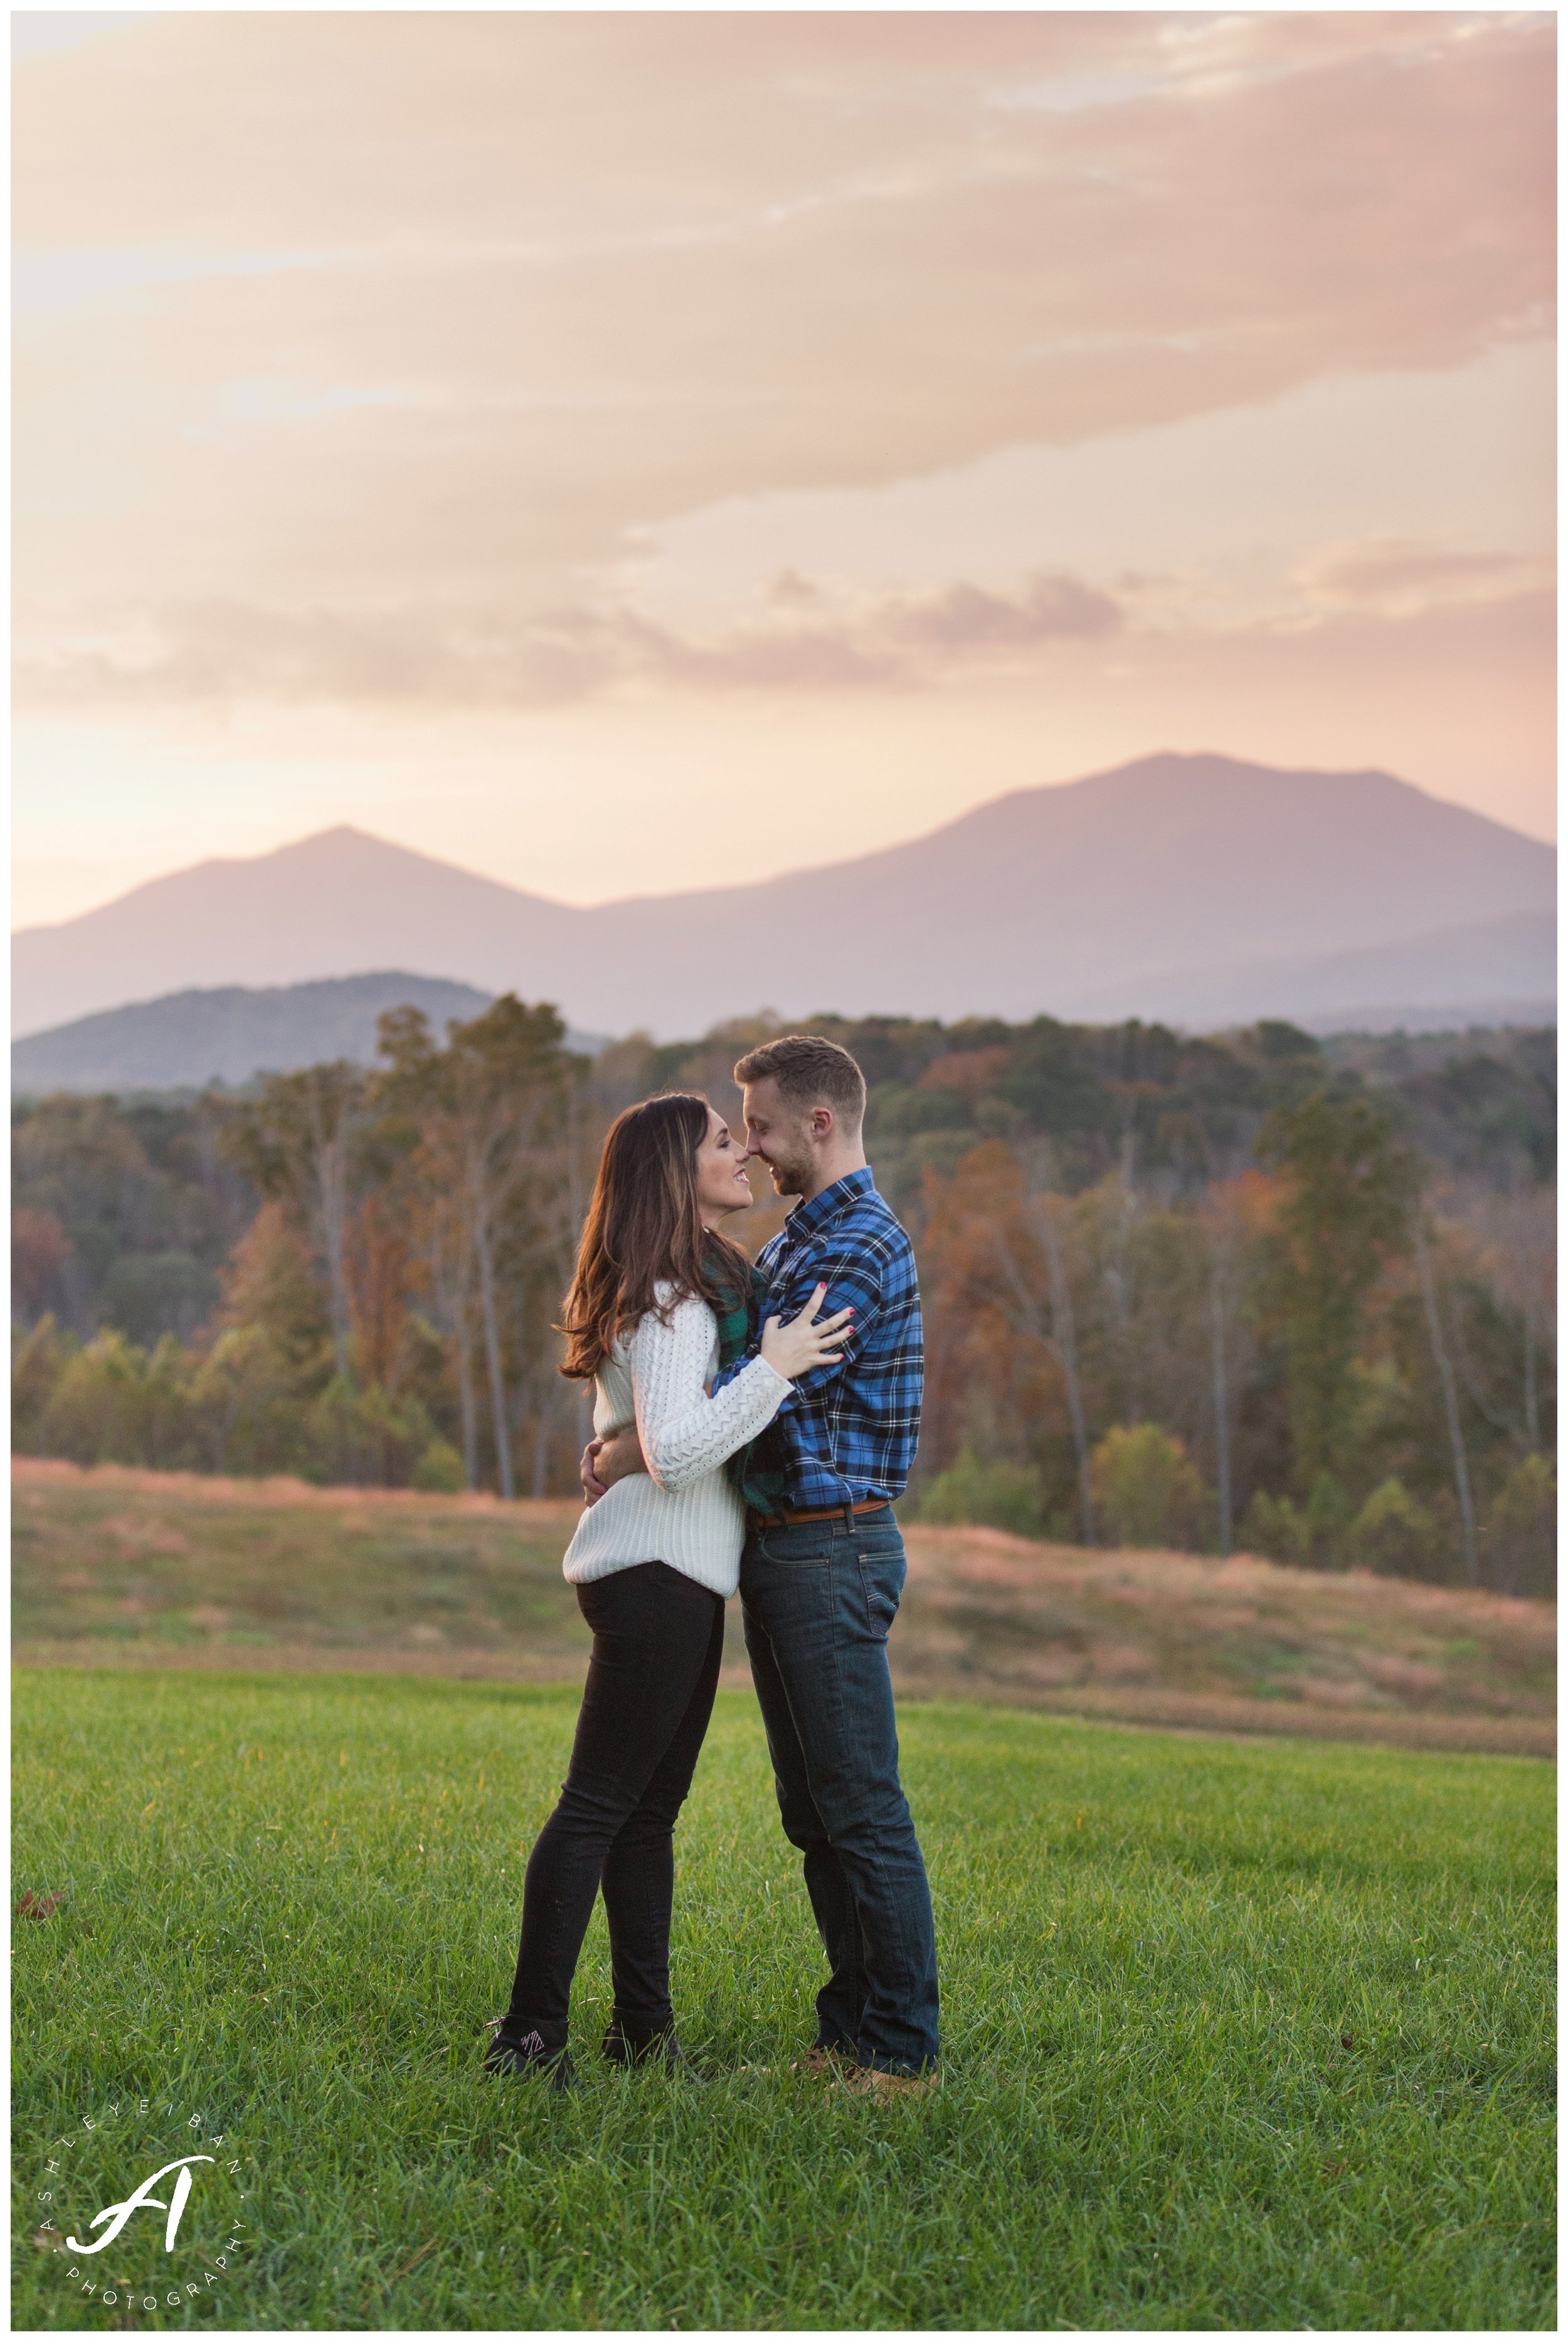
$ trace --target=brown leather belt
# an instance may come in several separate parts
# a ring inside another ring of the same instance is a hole
[[[847,1516],[859,1516],[888,1507],[888,1499],[869,1499],[850,1506],[809,1509],[787,1509],[780,1515],[771,1516],[748,1508],[748,1519],[754,1526],[764,1529],[784,1526],[843,1519]]]

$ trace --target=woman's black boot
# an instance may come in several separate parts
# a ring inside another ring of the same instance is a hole
[[[603,2042],[601,2054],[607,2063],[623,2067],[661,2067],[693,2081],[698,2078],[672,2027],[641,2040],[625,2033],[618,2017],[612,2017]]]
[[[574,2086],[576,2076],[567,2048],[548,2051],[536,2030],[519,2036],[502,2025],[484,2057],[484,2070],[491,2076],[524,2078],[536,2076],[547,2081],[550,2090],[562,2094]]]

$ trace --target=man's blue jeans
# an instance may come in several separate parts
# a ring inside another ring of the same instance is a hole
[[[740,1577],[746,1643],[768,1739],[784,1829],[804,1857],[804,1879],[833,1974],[817,1998],[819,2047],[851,2052],[860,2064],[907,2075],[935,2067],[938,2052],[938,1992],[933,1912],[924,1866],[902,1786],[886,1642],[906,1576],[904,1542],[891,1510],[865,1516],[750,1532],[743,1555]]]

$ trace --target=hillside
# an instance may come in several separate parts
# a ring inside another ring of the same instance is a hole
[[[1286,1015],[1311,1031],[1432,1031],[1465,1026],[1482,1012],[1490,1025],[1553,1023],[1556,917],[1549,911],[1517,912],[1443,929],[1434,934],[1320,956],[1300,955],[1203,970],[1173,969],[1157,987],[1169,1004],[1166,1019],[1193,1030],[1210,1029],[1233,1020],[1238,997],[1254,997],[1272,1015]],[[1114,984],[1088,1000],[1125,998],[1124,989]]]
[[[924,836],[846,863],[821,859],[829,837],[799,840],[809,866],[758,885],[574,909],[342,827],[248,861],[211,861],[156,880],[82,917],[15,937],[14,1030],[30,1034],[106,1008],[198,986],[283,985],[391,966],[559,1003],[574,1025],[598,1031],[692,1032],[765,1004],[794,1019],[830,1006],[845,1015],[1142,1016],[1219,1024],[1279,1014],[1323,1020],[1393,1004],[1406,1018],[1485,1023],[1552,996],[1548,919],[1555,900],[1553,849],[1382,773],[1283,772],[1216,756],[1161,755],[1068,785],[1013,793]]]
[[[439,1034],[448,1020],[470,1020],[488,1006],[489,995],[456,982],[391,972],[260,989],[237,986],[189,991],[95,1014],[16,1042],[12,1054],[12,1093],[36,1096],[61,1091],[91,1093],[198,1087],[215,1080],[239,1086],[261,1070],[284,1071],[335,1058],[367,1064],[375,1057],[377,1019],[384,1011],[405,1005],[421,1008]]]
[[[96,1014],[15,1042],[12,1055],[13,1096],[200,1088],[214,1081],[239,1086],[262,1072],[283,1072],[338,1058],[366,1065],[375,1061],[378,1019],[388,1009],[410,1005],[424,1010],[438,1037],[450,1021],[469,1021],[488,1006],[491,996],[466,985],[393,971],[262,989],[235,986],[185,993]],[[605,1046],[604,1036],[567,1031],[566,1046],[591,1056]]]
[[[1241,1556],[1231,1560],[1043,1546],[984,1529],[936,1529],[908,1526],[910,1579],[889,1652],[901,1690],[1170,1726],[1537,1754],[1553,1747],[1554,1606],[1400,1580],[1303,1572]],[[588,1636],[558,1564],[580,1506],[203,1478],[20,1460],[15,1466],[15,1656],[22,1663],[407,1672],[525,1681],[580,1678]],[[729,1607],[725,1681],[749,1682],[736,1606]]]

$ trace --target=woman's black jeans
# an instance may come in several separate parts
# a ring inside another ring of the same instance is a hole
[[[673,1827],[689,1787],[711,1714],[724,1646],[723,1598],[658,1560],[628,1567],[577,1587],[578,1602],[594,1638],[568,1775],[558,1804],[537,1840],[527,1866],[519,1957],[504,2036],[518,2042],[534,2034],[545,2054],[565,2047],[571,1982],[597,1890],[603,1888],[610,1935],[614,2017],[629,2047],[640,2051],[673,2027],[668,1967],[674,1870]]]

